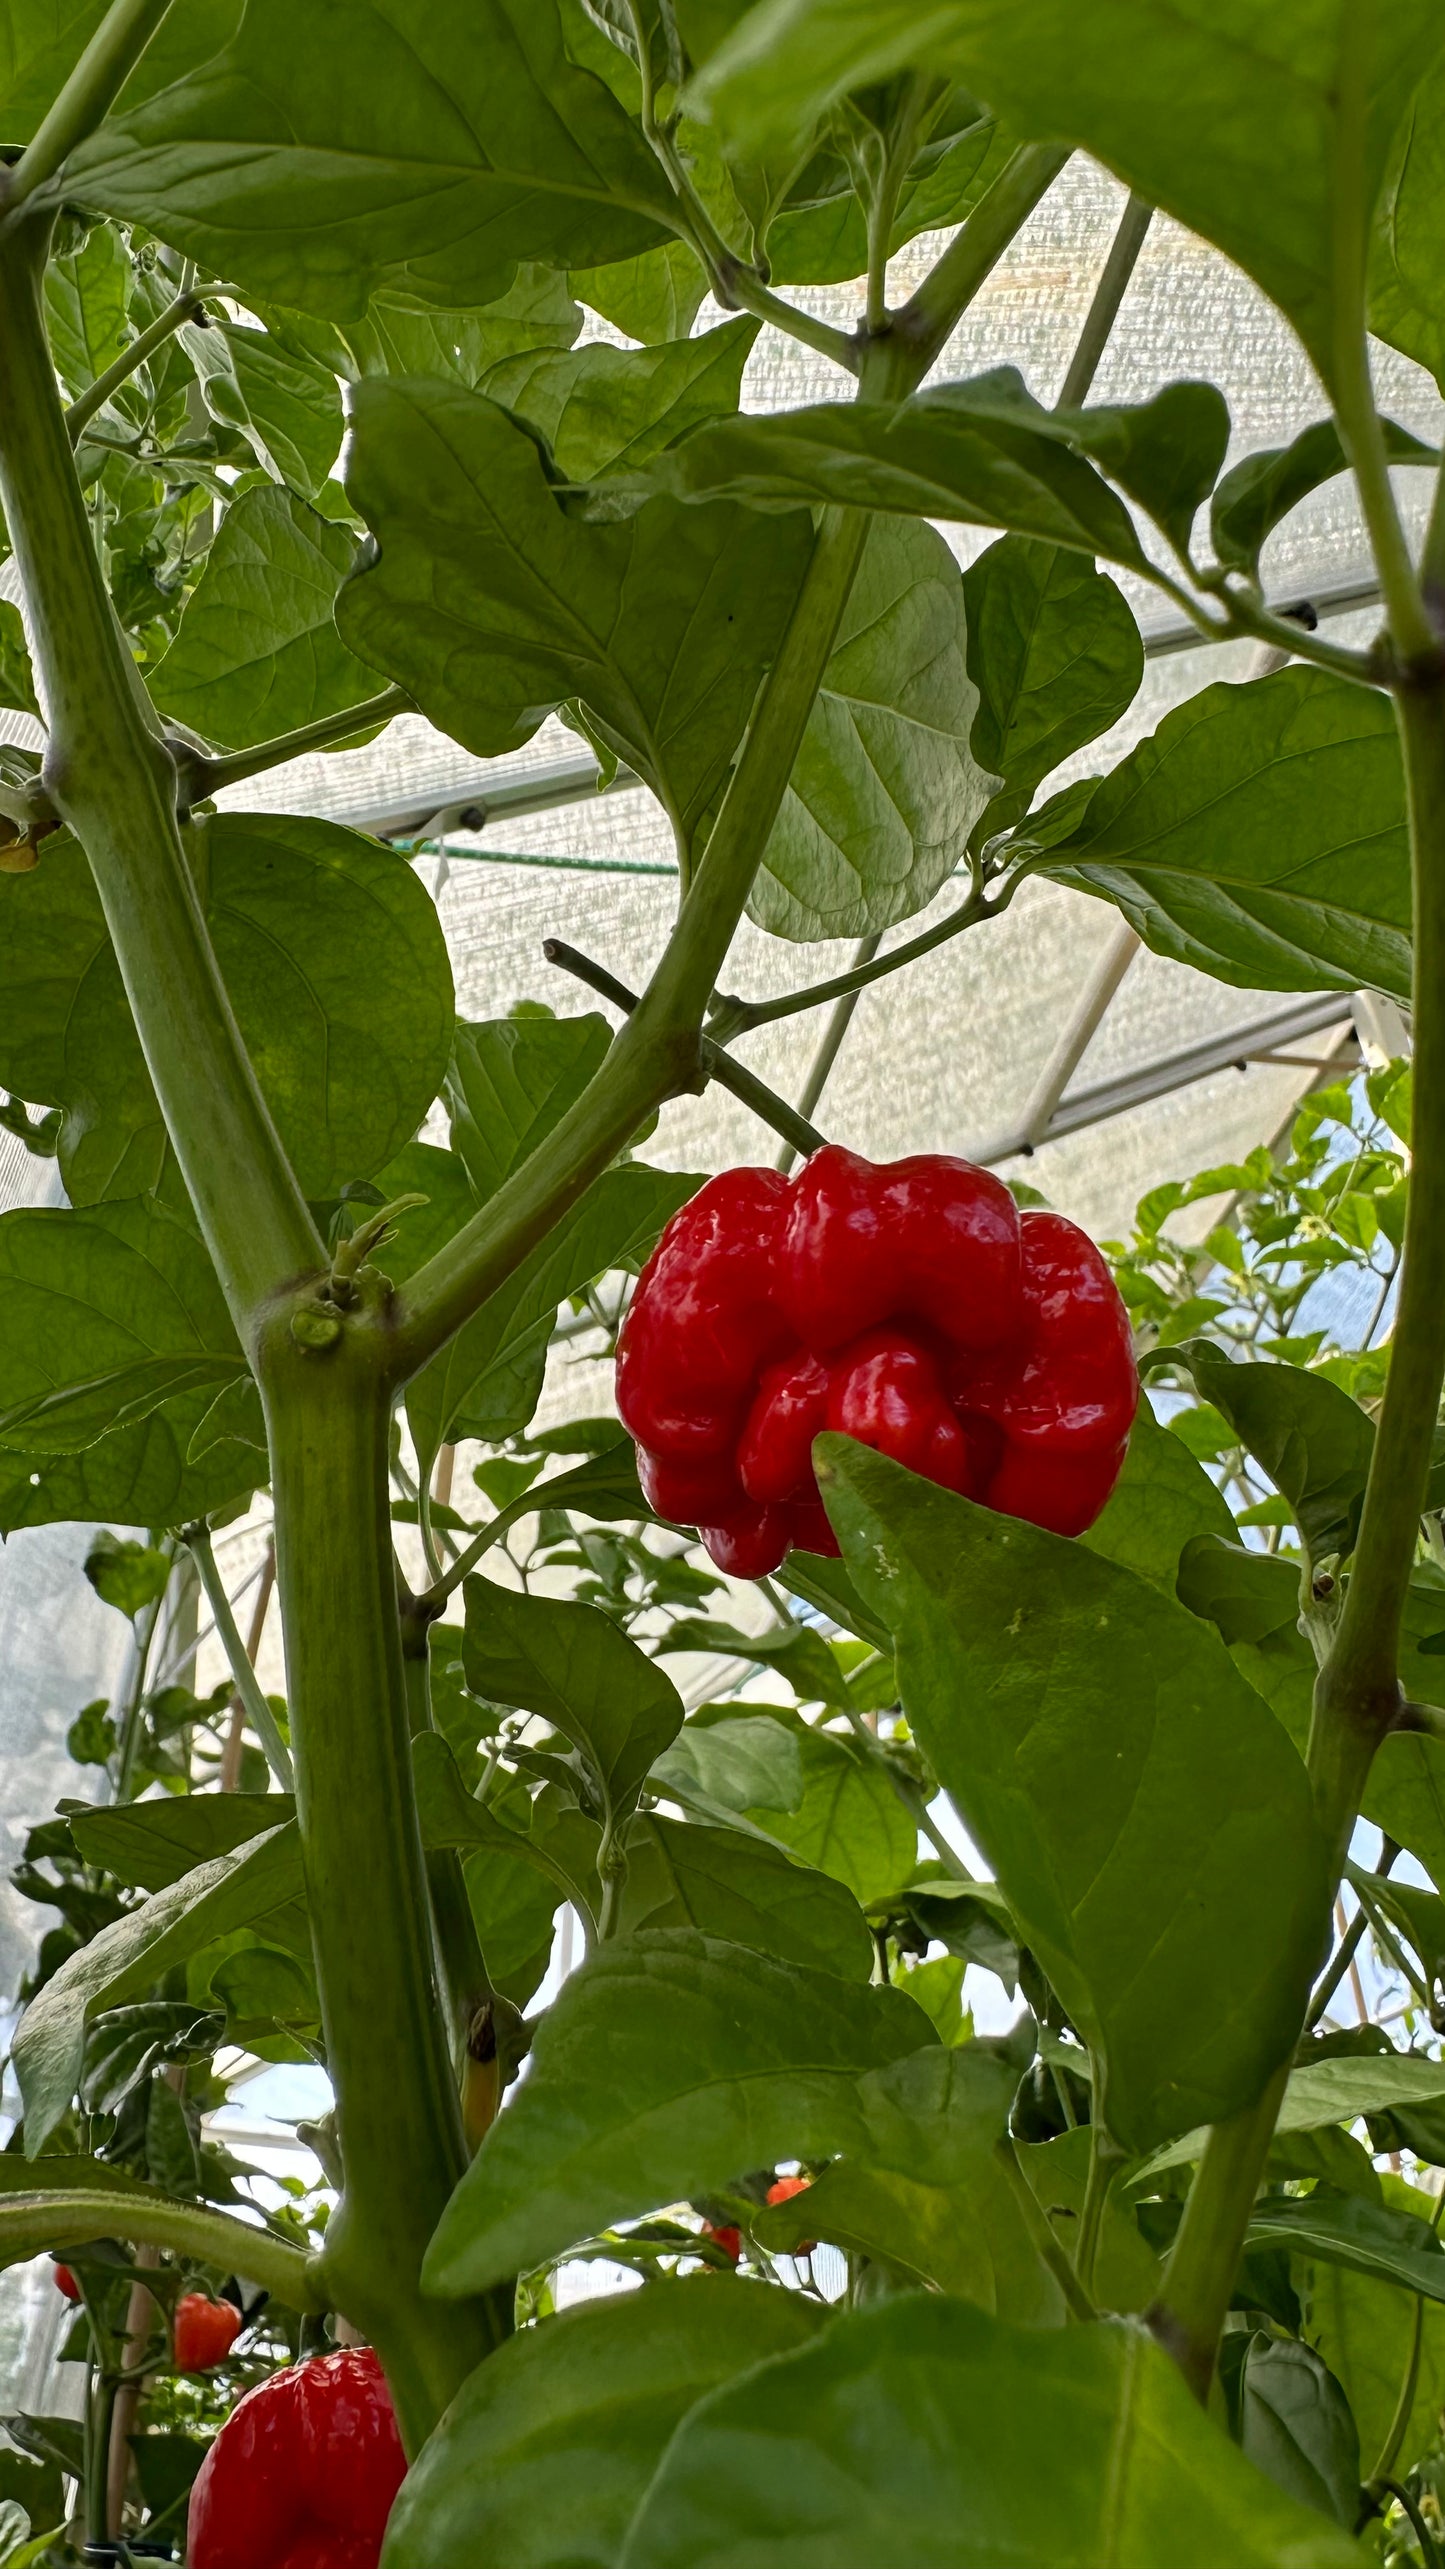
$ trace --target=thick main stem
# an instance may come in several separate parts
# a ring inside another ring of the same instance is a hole
[[[28,223],[0,236],[0,496],[32,620],[32,648],[49,731],[43,778],[58,814],[74,832],[90,862],[147,1063],[181,1170],[239,1328],[245,1336],[259,1305],[284,1282],[321,1264],[321,1245],[255,1077],[218,970],[175,818],[175,774],[167,751],[149,728],[139,679],[124,647],[100,572],[44,333],[40,298],[45,226]]]
[[[323,2264],[338,2307],[379,2346],[408,2450],[415,2452],[464,2378],[502,2334],[485,2304],[426,2301],[418,2283],[425,2247],[468,2160],[433,1962],[432,1924],[411,1780],[409,1728],[388,1505],[389,1394],[375,1327],[363,1307],[329,1349],[302,1349],[279,1319],[264,1335],[259,1362],[272,1456],[278,1566],[295,1752],[297,1805],[327,2053],[335,2094],[344,2186],[328,2230]]]

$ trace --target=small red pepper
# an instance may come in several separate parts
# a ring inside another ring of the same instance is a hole
[[[805,2176],[796,2174],[778,2177],[767,2191],[767,2203],[771,2206],[781,2205],[809,2190],[812,2180]],[[799,2256],[810,2256],[819,2244],[816,2240],[798,2241],[794,2253]]]
[[[701,2235],[719,2247],[734,2266],[738,2263],[741,2252],[741,2231],[736,2225],[715,2225],[704,2222]]]
[[[54,2281],[57,2288],[67,2301],[78,2304],[82,2297],[81,2288],[71,2269],[63,2263],[56,2263],[54,2270]]]
[[[1098,1516],[1117,1478],[1138,1393],[1127,1315],[1103,1258],[1079,1227],[1054,1212],[1019,1212],[1000,1180],[962,1160],[929,1154],[879,1166],[830,1144],[791,1181],[769,1170],[735,1169],[712,1180],[669,1222],[640,1280],[618,1343],[618,1412],[637,1443],[641,1485],[658,1515],[698,1527],[713,1561],[735,1576],[758,1577],[776,1568],[790,1546],[837,1554],[812,1471],[812,1441],[825,1427],[849,1434],[935,1482],[1064,1535],[1080,1534]]]
[[[206,2294],[185,2294],[177,2303],[173,2334],[176,2367],[184,2371],[210,2371],[223,2361],[244,2324],[236,2305],[226,2300],[214,2301]]]
[[[372,2349],[347,2349],[283,2369],[245,2395],[222,2428],[203,2461],[190,2498],[187,2552],[188,2569],[377,2569],[386,2523],[406,2466],[383,2369]]]

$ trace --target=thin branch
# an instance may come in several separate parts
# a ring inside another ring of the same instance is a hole
[[[60,171],[69,155],[101,123],[168,12],[172,0],[112,0],[112,5],[17,164],[0,182],[0,200],[8,214],[23,205],[37,190]]]
[[[705,1078],[727,1089],[797,1150],[808,1156],[824,1146],[825,1137],[801,1114],[707,1036],[698,1038],[699,1067]],[[584,982],[630,1016],[640,1004],[639,996],[602,967],[561,940],[546,939],[542,950],[546,960]]]
[[[400,686],[392,686],[354,706],[243,750],[185,761],[181,780],[188,803],[208,799],[224,788],[297,758],[309,751],[326,748],[377,727],[402,713],[414,710],[413,698]]]
[[[708,1030],[712,1042],[725,1046],[751,1030],[808,1009],[846,998],[942,945],[953,936],[1004,909],[1007,897],[989,902],[976,882],[959,908],[911,940],[827,980],[773,999],[752,1001],[720,995],[714,999]]]
[[[820,1101],[846,1037],[861,994],[856,990],[844,994],[835,1002],[814,1054],[797,1106],[799,1114],[811,1120]],[[854,968],[871,962],[876,956],[881,939],[876,933],[861,940],[854,959]],[[776,1162],[780,1173],[787,1174],[797,1154],[792,1144],[785,1144]]]
[[[33,2192],[7,2196],[0,2203],[0,2266],[15,2265],[43,2252],[121,2236],[246,2276],[292,2308],[308,2313],[329,2306],[311,2258],[268,2232],[205,2205],[177,2201],[138,2187],[48,2190],[37,2184]]]
[[[1152,218],[1153,208],[1133,193],[1127,201],[1058,399],[1059,409],[1073,408],[1086,400],[1143,247]]]
[[[88,421],[97,414],[124,382],[134,375],[153,353],[187,321],[202,315],[206,296],[227,293],[226,286],[197,287],[194,263],[186,262],[181,286],[174,299],[65,410],[65,422],[73,445],[77,444]]]
[[[272,1533],[258,1575],[259,1585],[244,1646],[247,1661],[254,1671],[258,1655],[276,1578],[276,1546]],[[219,1787],[224,1793],[239,1790],[245,1727],[246,1707],[237,1690],[229,1701],[230,1722],[223,1750]],[[233,1608],[237,1600],[230,1599]]]
[[[283,1792],[294,1792],[294,1774],[290,1755],[241,1639],[205,1524],[194,1524],[184,1529],[183,1537],[194,1558],[235,1683],[251,1726],[266,1752],[267,1761]]]
[[[1080,2281],[1020,2163],[1014,2143],[1007,2136],[996,2145],[995,2156],[1013,2194],[1036,2250],[1058,2284],[1071,2317],[1078,2322],[1094,2322],[1099,2318],[1099,2311]]]

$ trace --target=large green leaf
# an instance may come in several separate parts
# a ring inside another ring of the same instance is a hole
[[[602,1810],[617,1820],[632,1810],[653,1762],[682,1727],[684,1707],[669,1677],[612,1619],[591,1605],[506,1589],[475,1575],[465,1582],[466,1618],[463,1660],[468,1687],[480,1697],[533,1713],[561,1731],[579,1752]]]
[[[1253,0],[1097,0],[1083,28],[1065,0],[938,0],[921,11],[908,0],[767,0],[709,66],[700,86],[734,144],[760,151],[803,130],[832,98],[911,64],[949,71],[991,102],[1020,131],[1081,144],[1151,202],[1222,247],[1289,315],[1328,381],[1344,334],[1361,325],[1360,295],[1370,224],[1398,125],[1419,82],[1445,41],[1433,0],[1407,0],[1367,18],[1330,0],[1298,0],[1263,19]]]
[[[92,2010],[146,1994],[171,1968],[216,1939],[294,1901],[302,1885],[300,1842],[291,1822],[199,1866],[109,1926],[67,1959],[26,2008],[11,2051],[24,2102],[26,2154],[34,2159],[69,2107],[83,2064],[87,2021]]]
[[[694,1927],[706,1934],[792,1962],[866,1982],[875,1960],[872,1936],[857,1900],[837,1881],[731,1829],[688,1824],[653,1815],[636,1823],[627,1841],[628,1869],[620,1909],[623,1931]]]
[[[802,941],[877,933],[925,907],[956,868],[996,780],[976,762],[969,740],[978,694],[966,668],[965,590],[952,553],[934,529],[920,523],[875,519],[867,545],[749,902],[750,916],[771,932]]]
[[[208,1395],[244,1371],[244,1362],[209,1255],[190,1226],[150,1200],[136,1199],[83,1210],[19,1208],[0,1217],[0,1444],[25,1454],[77,1454],[111,1431],[144,1420],[168,1398],[200,1389]]]
[[[563,513],[534,439],[494,403],[454,386],[371,379],[355,387],[347,489],[382,545],[379,561],[345,588],[336,611],[343,636],[366,661],[397,681],[438,725],[479,755],[495,755],[529,739],[548,710],[580,696],[594,730],[656,791],[684,839],[689,839],[720,791],[751,711],[758,683],[781,639],[812,541],[805,517],[774,527],[735,507],[692,511],[660,499],[621,523],[593,527]]]
[[[210,1384],[164,1402],[140,1423],[115,1430],[81,1452],[56,1455],[0,1454],[0,1533],[54,1522],[84,1522],[145,1528],[178,1527],[249,1496],[266,1477],[266,1456],[248,1441],[226,1439],[210,1447],[196,1462],[189,1459],[191,1441],[214,1400]]]
[[[1210,1535],[1236,1546],[1234,1519],[1221,1491],[1178,1438],[1157,1421],[1147,1400],[1141,1400],[1132,1426],[1122,1472],[1100,1517],[1078,1540],[1088,1548],[1174,1595],[1181,1553],[1188,1543]]]
[[[549,2258],[610,2221],[726,2185],[743,2172],[786,2156],[818,2156],[844,2145],[858,2126],[857,2086],[864,2074],[937,2040],[923,2012],[895,1989],[864,1987],[690,1932],[633,1935],[605,1945],[568,1983],[537,2029],[528,2074],[496,2121],[442,2218],[424,2269],[429,2290],[459,2295]]]
[[[1297,2339],[1274,2338],[1258,2330],[1250,2335],[1237,2381],[1238,2438],[1242,2451],[1280,2488],[1351,2531],[1360,2512],[1361,2460],[1359,2431],[1343,2389],[1314,2349]]]
[[[1445,2064],[1420,2056],[1385,2052],[1327,2057],[1292,2068],[1276,2127],[1277,2135],[1318,2132],[1388,2110],[1393,2106],[1426,2106],[1445,2098]],[[1153,2154],[1131,2180],[1146,2188],[1169,2171],[1192,2164],[1201,2154],[1208,2133],[1202,2126]]]
[[[272,485],[246,492],[227,510],[172,643],[150,676],[157,705],[218,746],[241,749],[349,708],[377,692],[382,681],[343,644],[333,618],[336,596],[356,557],[350,532],[320,516],[289,491]]]
[[[634,2522],[620,2569],[823,2569],[999,2569],[1162,2569],[1358,2569],[1359,2553],[1347,2536],[1270,2486],[1193,2401],[1177,2369],[1141,2328],[1126,2323],[1057,2330],[1017,2329],[959,2301],[919,2294],[839,2317],[816,2346],[773,2362],[701,2402],[679,2430]]]
[[[1311,1557],[1351,1550],[1374,1445],[1374,1424],[1354,1400],[1326,1377],[1288,1365],[1234,1360],[1214,1343],[1201,1338],[1169,1351],[1169,1362],[1184,1367],[1202,1397],[1219,1410],[1290,1506]]]
[[[758,1808],[775,1815],[799,1810],[805,1794],[801,1726],[766,1707],[749,1707],[725,1718],[713,1718],[722,1708],[704,1708],[710,1717],[689,1722],[654,1768],[654,1781],[659,1790],[684,1802],[699,1798],[735,1816]]]
[[[546,1137],[595,1076],[612,1040],[609,1026],[600,1016],[590,1014],[574,1018],[523,1017],[456,1025],[447,1081],[452,1146],[462,1163],[478,1203],[486,1201]]]
[[[44,303],[47,334],[56,370],[72,399],[90,386],[124,350],[131,336],[128,314],[133,272],[123,239],[113,227],[101,224],[88,231],[80,243],[50,260],[45,270]],[[7,93],[7,140],[9,99]]]
[[[638,1265],[648,1256],[667,1218],[696,1190],[697,1179],[630,1163],[604,1173],[566,1217],[407,1388],[407,1415],[420,1453],[432,1458],[442,1443],[465,1434],[495,1443],[517,1433],[529,1423],[542,1387],[547,1350],[560,1302],[614,1267]],[[400,1282],[420,1260],[424,1228],[409,1222],[401,1242],[386,1252],[387,1272]],[[416,1144],[391,1165],[388,1183],[400,1172],[450,1161],[450,1157]],[[458,1205],[454,1198],[444,1209],[464,1218],[476,1209],[474,1199]]]
[[[206,335],[223,340],[230,375],[243,406],[245,430],[262,463],[285,483],[311,498],[320,492],[331,477],[343,439],[342,399],[334,372],[264,331],[225,321]],[[217,376],[210,373],[202,383],[210,407]],[[243,424],[227,406],[217,411],[224,424]]]
[[[506,289],[518,259],[607,261],[644,252],[673,228],[672,197],[641,133],[601,81],[568,61],[558,0],[359,0],[312,0],[299,12],[285,0],[251,0],[226,51],[135,110],[117,115],[71,157],[66,186],[76,201],[147,225],[217,274],[277,301],[344,320],[360,318],[373,291],[387,285],[421,301],[456,308],[489,303]]]
[[[1163,1594],[1082,1547],[943,1491],[845,1439],[820,1441],[820,1481],[852,1571],[894,1628],[904,1706],[921,1743],[1016,1912],[1025,1935],[1095,2054],[1109,2128],[1127,2148],[1147,2149],[1199,2119],[1218,2120],[1253,2098],[1296,2037],[1324,1920],[1325,1864],[1302,1761],[1212,1631]]]
[[[1429,368],[1439,382],[1445,375],[1445,300],[1438,249],[1442,209],[1445,205],[1445,65],[1443,61],[1425,78],[1398,133],[1379,208],[1370,273],[1370,321],[1376,334]]]
[[[306,1193],[325,1198],[347,1181],[371,1177],[415,1130],[441,1083],[453,1021],[450,965],[434,905],[406,862],[381,844],[318,819],[223,814],[195,824],[189,846],[223,978],[270,1108]],[[0,878],[0,1083],[31,1101],[64,1107],[59,1159],[68,1192],[75,1203],[133,1194],[158,1185],[169,1164],[169,1148],[88,865],[73,841],[57,837],[33,872]]]
[[[863,1904],[887,1897],[912,1878],[918,1855],[918,1824],[894,1788],[882,1763],[849,1738],[810,1730],[800,1734],[804,1779],[804,1797],[795,1812],[777,1813],[758,1806],[751,1815],[804,1861],[845,1884]]]
[[[696,338],[683,337],[643,349],[624,350],[596,342],[568,352],[536,351],[506,359],[489,371],[482,387],[489,398],[523,417],[543,433],[562,477],[579,485],[639,465],[702,422],[737,410],[743,369],[758,332],[758,322],[741,317]]]
[[[1413,2213],[1370,2202],[1358,2194],[1334,2193],[1318,2186],[1308,2194],[1291,2198],[1268,2196],[1254,2206],[1246,2244],[1277,2247],[1336,2263],[1402,2286],[1433,2301],[1445,2304],[1445,2252],[1429,2222]]]
[[[688,335],[709,289],[707,276],[695,251],[684,241],[672,239],[630,260],[591,269],[573,269],[569,281],[578,298],[631,339],[650,347]]]
[[[1335,2262],[1311,2266],[1303,2293],[1308,2334],[1344,2388],[1359,2429],[1364,2469],[1372,2472],[1392,2426],[1412,2355],[1418,2306],[1413,2295]],[[1445,2404],[1445,2310],[1427,2302],[1420,2312],[1420,2355],[1415,2391],[1395,2466],[1406,2472],[1436,2438],[1441,2407]],[[1384,2180],[1389,2203],[1429,2221],[1434,2200],[1392,2176]]]
[[[1004,780],[988,809],[987,828],[999,831],[1019,820],[1044,776],[1123,716],[1137,692],[1144,668],[1142,639],[1132,613],[1115,583],[1077,553],[1019,536],[1005,536],[986,550],[964,575],[969,673],[980,693],[971,740],[978,763]]]
[[[1014,369],[1002,368],[972,381],[944,386],[897,407],[871,402],[829,403],[770,416],[752,416],[703,428],[652,461],[647,483],[693,501],[730,497],[767,509],[828,502],[1015,530],[1048,543],[1142,568],[1143,556],[1129,513],[1088,461],[1075,452],[1071,426],[1033,401]]]
[[[566,278],[550,267],[523,264],[505,292],[479,310],[444,311],[390,293],[374,296],[361,320],[347,322],[335,329],[332,359],[337,372],[349,378],[377,374],[443,377],[476,387],[491,369],[530,351],[570,349],[582,324],[582,312],[568,291]]]
[[[294,1806],[288,1795],[236,1793],[167,1797],[67,1813],[72,1838],[83,1859],[114,1875],[120,1882],[153,1892],[165,1889],[198,1864],[225,1853],[294,1817]]]
[[[1407,999],[1410,987],[1410,886],[1403,772],[1390,700],[1322,671],[1299,666],[1253,682],[1212,684],[1177,709],[1088,795],[1073,788],[1020,829],[1018,845],[1041,850],[1035,869],[1114,904],[1153,950],[1240,987],[1343,991],[1365,985]]]
[[[508,2569],[615,2569],[628,2524],[674,2431],[697,2400],[736,2374],[808,2341],[823,2323],[823,2311],[797,2294],[710,2274],[584,2306],[517,2335],[472,2374],[419,2458],[389,2519],[382,2569],[440,2569],[465,2559],[505,2561]]]
[[[1219,560],[1228,567],[1256,573],[1262,547],[1275,527],[1316,488],[1350,469],[1339,431],[1333,420],[1324,420],[1304,430],[1286,448],[1257,450],[1240,461],[1219,483],[1211,503],[1211,532]],[[1390,421],[1381,423],[1390,460],[1435,465],[1436,452]]]

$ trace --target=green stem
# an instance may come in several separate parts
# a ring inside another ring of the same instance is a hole
[[[1380,2454],[1369,2477],[1374,2482],[1383,2481],[1392,2470],[1399,2453],[1416,2395],[1423,2343],[1424,2296],[1416,2294],[1410,2346],[1393,2416]]]
[[[141,1729],[141,1714],[146,1685],[150,1654],[160,1619],[162,1600],[157,1600],[145,1613],[143,1628],[139,1620],[134,1630],[135,1663],[128,1697],[122,1718],[115,1792],[117,1803],[130,1800]]]
[[[709,1036],[720,1045],[730,1044],[741,1034],[799,1012],[847,997],[924,955],[993,912],[976,884],[957,910],[905,944],[850,968],[826,981],[767,1000],[750,1001],[719,995],[709,1022]]]
[[[414,2454],[467,2374],[505,2332],[484,2302],[441,2304],[423,2297],[418,2280],[426,2245],[468,2160],[433,1963],[432,1921],[411,1776],[409,1719],[388,1508],[389,1391],[384,1360],[384,1321],[365,1282],[330,1346],[305,1349],[280,1317],[262,1334],[257,1361],[272,1453],[278,1567],[295,1753],[297,1805],[326,2048],[335,2094],[344,2186],[325,2239],[324,2269],[337,2306],[378,2344],[408,2451]]]
[[[865,513],[825,509],[809,568],[709,842],[654,977],[618,1036],[599,1074],[549,1137],[471,1222],[422,1267],[395,1301],[391,1341],[396,1375],[403,1380],[420,1367],[509,1275],[665,1098],[697,1082],[701,1021],[776,817],[867,537]]]
[[[1360,1905],[1351,1921],[1313,1995],[1306,2019],[1306,2031],[1312,2031],[1324,2016],[1338,1987],[1348,1970],[1369,1923],[1366,1911]],[[1391,1841],[1385,1841],[1376,1871],[1382,1876],[1388,1874],[1401,1849]]]
[[[1284,2094],[1289,2063],[1277,2070],[1259,2100],[1230,2118],[1211,2127],[1167,2265],[1161,2295],[1148,2316],[1155,2335],[1174,2359],[1201,2403],[1208,2398],[1222,2325],[1232,2296],[1238,2262]]]
[[[101,123],[169,10],[172,0],[112,0],[112,5],[20,159],[0,188],[0,205],[12,211],[61,170],[71,151]]]
[[[1430,2532],[1415,2498],[1406,2485],[1392,2478],[1380,2478],[1375,2485],[1393,2498],[1407,2518],[1420,2551],[1422,2569],[1441,2569],[1441,2551]]]
[[[866,326],[874,335],[883,332],[888,325],[887,272],[899,196],[913,158],[924,113],[942,95],[942,84],[928,74],[914,73],[900,104],[867,220],[868,252],[866,298]]]
[[[1100,2313],[1076,2273],[1020,2163],[1014,2143],[1007,2136],[996,2145],[995,2156],[1014,2195],[1034,2247],[1058,2283],[1071,2317],[1080,2322],[1096,2322]]]
[[[113,395],[186,320],[195,317],[204,300],[196,286],[194,265],[187,261],[181,288],[173,300],[65,410],[65,422],[72,445],[78,445],[84,428]]]
[[[1060,409],[1070,409],[1086,401],[1152,222],[1153,207],[1132,193],[1128,198],[1057,402]]]
[[[270,1705],[262,1689],[240,1633],[206,1527],[198,1523],[185,1529],[183,1537],[194,1559],[245,1716],[263,1748],[272,1773],[284,1793],[294,1790],[294,1775],[291,1758]]]
[[[326,748],[382,725],[401,713],[414,710],[413,699],[401,688],[393,685],[354,706],[238,752],[196,759],[183,779],[191,802],[208,799],[227,787],[313,751]]]
[[[174,815],[174,766],[148,724],[139,677],[120,638],[98,563],[45,338],[40,299],[45,227],[27,226],[0,236],[0,496],[32,620],[32,649],[49,727],[44,784],[90,862],[149,1070],[187,1187],[243,1339],[259,1307],[282,1283],[322,1264],[321,1244],[254,1075],[218,969]]]
[[[1090,2158],[1075,2259],[1076,2271],[1082,2288],[1093,2294],[1094,2274],[1103,2219],[1112,2178],[1125,2156],[1110,2139],[1102,2124],[1095,2118],[1090,2125]]]
[[[977,292],[1071,156],[1068,147],[1033,142],[1018,148],[907,305],[893,317],[892,335],[908,346],[914,359],[914,382],[921,382]]]
[[[699,1064],[706,1079],[724,1087],[805,1157],[823,1145],[824,1138],[801,1109],[792,1106],[742,1065],[735,1062],[709,1036],[699,1038]],[[599,964],[558,939],[546,939],[542,945],[545,960],[565,970],[631,1015],[640,1003],[637,995]]]
[[[21,2263],[46,2251],[80,2247],[94,2240],[119,2236],[242,2274],[290,2307],[308,2313],[328,2306],[317,2261],[263,2229],[201,2204],[170,2200],[137,2188],[37,2190],[0,2199],[0,2268]]]
[[[466,1886],[461,1856],[455,1847],[428,1850],[425,1862],[441,1974],[448,1993],[454,2066],[460,2080],[467,2031],[477,2008],[495,1995],[487,1971]],[[432,1616],[418,1600],[404,1599],[401,1614],[402,1656],[411,1738],[434,1730],[430,1684],[429,1653]]]

